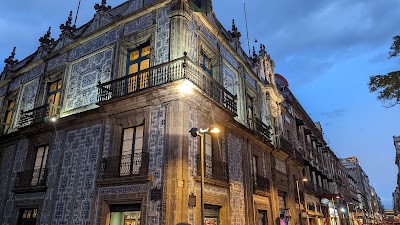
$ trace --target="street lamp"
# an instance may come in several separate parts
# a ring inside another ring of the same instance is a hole
[[[205,164],[204,161],[204,152],[205,152],[204,148],[204,144],[205,140],[204,135],[207,133],[213,133],[215,134],[220,132],[220,129],[214,125],[213,125],[208,128],[204,129],[200,128],[191,128],[190,131],[189,131],[192,137],[196,137],[199,136],[201,144],[200,155],[201,161],[200,159],[201,167],[201,196],[200,194],[201,202],[201,225],[205,224],[204,223],[204,169]]]
[[[299,184],[299,180],[296,180],[297,193],[298,197],[299,205],[299,215],[300,225],[302,225],[302,218],[301,203],[300,199]],[[304,178],[300,181],[305,182],[309,181],[308,180],[307,178]]]

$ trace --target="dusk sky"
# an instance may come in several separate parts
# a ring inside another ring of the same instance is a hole
[[[395,189],[397,172],[395,162],[395,150],[392,135],[400,135],[400,106],[386,109],[381,102],[376,101],[376,93],[369,93],[367,85],[370,75],[383,74],[400,69],[400,58],[388,59],[388,52],[394,35],[400,34],[400,0],[309,0],[305,1],[291,0],[246,1],[250,45],[258,49],[261,42],[276,63],[275,72],[284,76],[289,81],[289,87],[314,121],[321,122],[326,141],[338,157],[357,156],[371,183],[381,198],[386,208],[392,208],[392,193]],[[44,35],[50,25],[52,29],[52,37],[57,39],[60,33],[59,25],[65,22],[70,10],[76,11],[78,0],[40,0],[34,1],[18,0],[8,1],[4,0],[0,9],[0,69],[4,68],[3,60],[9,56],[12,49],[16,45],[16,59],[21,60],[34,52],[39,46],[39,38]],[[213,6],[215,13],[227,30],[231,30],[231,20],[235,19],[236,24],[242,34],[242,47],[248,52],[244,18],[243,1],[221,0],[213,0]],[[102,0],[82,0],[77,26],[85,24],[92,18],[95,11],[92,6]],[[122,0],[107,0],[108,4],[114,7],[125,1]]]

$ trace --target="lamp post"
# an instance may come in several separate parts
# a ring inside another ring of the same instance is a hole
[[[302,218],[301,203],[300,199],[299,184],[299,180],[296,180],[297,193],[298,197],[299,207],[299,215],[300,225],[302,225]],[[307,178],[304,178],[300,181],[305,182],[309,181],[308,180]]]
[[[204,225],[204,176],[205,169],[204,166],[205,166],[204,157],[205,152],[204,145],[205,139],[204,137],[206,133],[213,133],[215,134],[220,132],[219,128],[213,125],[208,128],[204,129],[200,128],[201,129],[195,128],[191,128],[190,132],[192,137],[196,137],[199,136],[200,138],[201,145],[200,152],[201,174],[201,191],[200,195],[201,207],[201,225]]]

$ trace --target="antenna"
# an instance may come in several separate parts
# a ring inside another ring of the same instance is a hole
[[[81,0],[79,0],[78,4],[77,11],[74,23],[73,27],[75,27],[76,26],[76,22],[77,20],[80,7]]]
[[[249,57],[250,55],[250,49],[249,42],[248,27],[247,21],[246,8],[246,4],[245,0],[244,1],[244,13],[245,17],[246,29],[247,41],[248,45]]]

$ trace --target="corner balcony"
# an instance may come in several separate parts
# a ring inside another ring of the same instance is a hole
[[[44,191],[48,188],[46,187],[47,181],[48,170],[49,169],[46,168],[42,169],[36,169],[17,172],[16,177],[15,185],[13,191],[17,193],[37,192],[42,191]]]
[[[218,104],[235,114],[237,110],[237,98],[228,91],[217,81],[213,78],[200,67],[185,55],[185,56],[157,66],[151,67],[145,70],[104,83],[100,83],[98,86],[98,102],[100,103],[130,95],[138,92],[165,84],[184,79],[191,81],[195,85]]]
[[[293,145],[292,143],[282,136],[280,138],[280,143],[279,148],[285,152],[290,156],[294,155],[293,154],[293,149],[294,151]]]
[[[49,119],[53,117],[58,117],[59,113],[59,106],[51,104],[45,104],[45,105],[26,111],[21,111],[21,113],[19,121],[19,128],[20,128],[31,125],[35,125],[44,122],[48,119]]]

